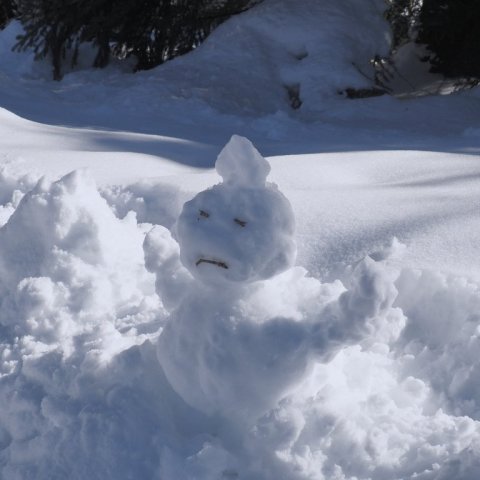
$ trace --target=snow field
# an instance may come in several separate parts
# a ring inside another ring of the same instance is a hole
[[[241,277],[222,290],[209,276],[195,279],[181,263],[181,249],[193,247],[187,242],[179,245],[165,226],[139,223],[132,212],[121,219],[101,195],[87,171],[77,171],[53,182],[42,179],[28,191],[26,179],[3,176],[3,201],[14,211],[0,231],[2,355],[0,438],[2,474],[7,479],[40,478],[98,478],[306,478],[321,479],[474,478],[479,467],[480,433],[478,419],[477,369],[479,285],[469,280],[432,272],[398,268],[391,260],[406,250],[397,242],[346,270],[344,282],[323,283],[298,266],[259,281]],[[220,157],[238,160],[246,143],[237,138]],[[265,178],[267,170],[251,169],[252,176]],[[224,184],[232,195],[246,187]],[[253,271],[259,267],[255,249],[251,251]],[[198,223],[199,219],[180,215],[180,222]],[[218,161],[226,182],[231,170]]]

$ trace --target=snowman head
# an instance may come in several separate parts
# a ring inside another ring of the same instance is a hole
[[[207,190],[201,192],[185,204],[177,224],[177,232],[182,262],[196,278],[208,284],[219,285],[226,282],[250,282],[266,279],[283,271],[293,265],[296,253],[296,246],[294,240],[295,221],[290,203],[274,184],[265,181],[271,166],[245,137],[234,136],[219,155],[216,164],[216,170],[223,178],[223,182]]]

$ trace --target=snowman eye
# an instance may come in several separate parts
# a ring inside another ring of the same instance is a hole
[[[207,212],[203,210],[199,210],[199,216],[205,218],[209,218],[210,216],[211,215]]]
[[[246,221],[238,219],[239,218],[234,218],[234,222],[240,226],[243,227],[245,227],[247,223]]]

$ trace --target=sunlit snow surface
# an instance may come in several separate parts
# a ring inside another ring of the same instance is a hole
[[[359,71],[368,68],[368,58],[387,46],[381,1],[266,0],[261,6],[224,24],[196,51],[150,72],[128,75],[115,66],[103,72],[80,68],[58,83],[49,81],[49,67],[8,51],[19,26],[13,25],[0,34],[0,250],[0,478],[7,480],[93,479],[232,480],[476,480],[480,473],[480,232],[480,125],[478,92],[406,101],[384,98],[350,102],[336,93],[344,87],[369,85]],[[299,84],[303,106],[292,112],[285,86]]]

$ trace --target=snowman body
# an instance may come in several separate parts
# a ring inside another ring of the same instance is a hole
[[[244,304],[255,291],[254,286],[243,290],[243,295],[219,293],[214,289],[198,289],[190,293],[173,313],[159,340],[157,355],[170,384],[186,403],[208,415],[218,415],[242,421],[254,420],[270,409],[273,405],[302,379],[311,364],[307,329],[302,324],[280,317],[268,318],[252,315],[244,308]]]
[[[172,387],[185,402],[208,415],[219,415],[247,426],[274,407],[303,380],[316,362],[326,362],[345,346],[361,342],[375,332],[399,332],[404,318],[392,306],[397,294],[393,278],[383,264],[368,257],[354,268],[348,290],[338,281],[324,285],[301,267],[295,267],[294,218],[290,204],[276,186],[266,181],[270,166],[247,139],[234,136],[218,157],[216,168],[223,178],[223,182],[199,194],[185,204],[177,224],[177,243],[166,229],[150,233],[145,242],[147,268],[156,274],[157,292],[171,304],[169,321],[159,337],[157,355],[162,368]],[[166,288],[172,281],[175,288]]]
[[[292,266],[296,255],[294,215],[289,202],[275,185],[266,181],[270,166],[247,139],[235,135],[220,154],[216,163],[217,172],[223,177],[223,182],[199,193],[185,205],[176,225],[176,234],[181,262],[194,278],[179,304],[171,313],[170,319],[160,337],[157,351],[159,360],[172,387],[190,405],[208,414],[219,414],[244,418],[260,414],[283,389],[283,385],[288,384],[305,369],[306,361],[302,328],[285,328],[285,320],[268,318],[268,314],[252,315],[252,299],[258,289],[264,282]]]

